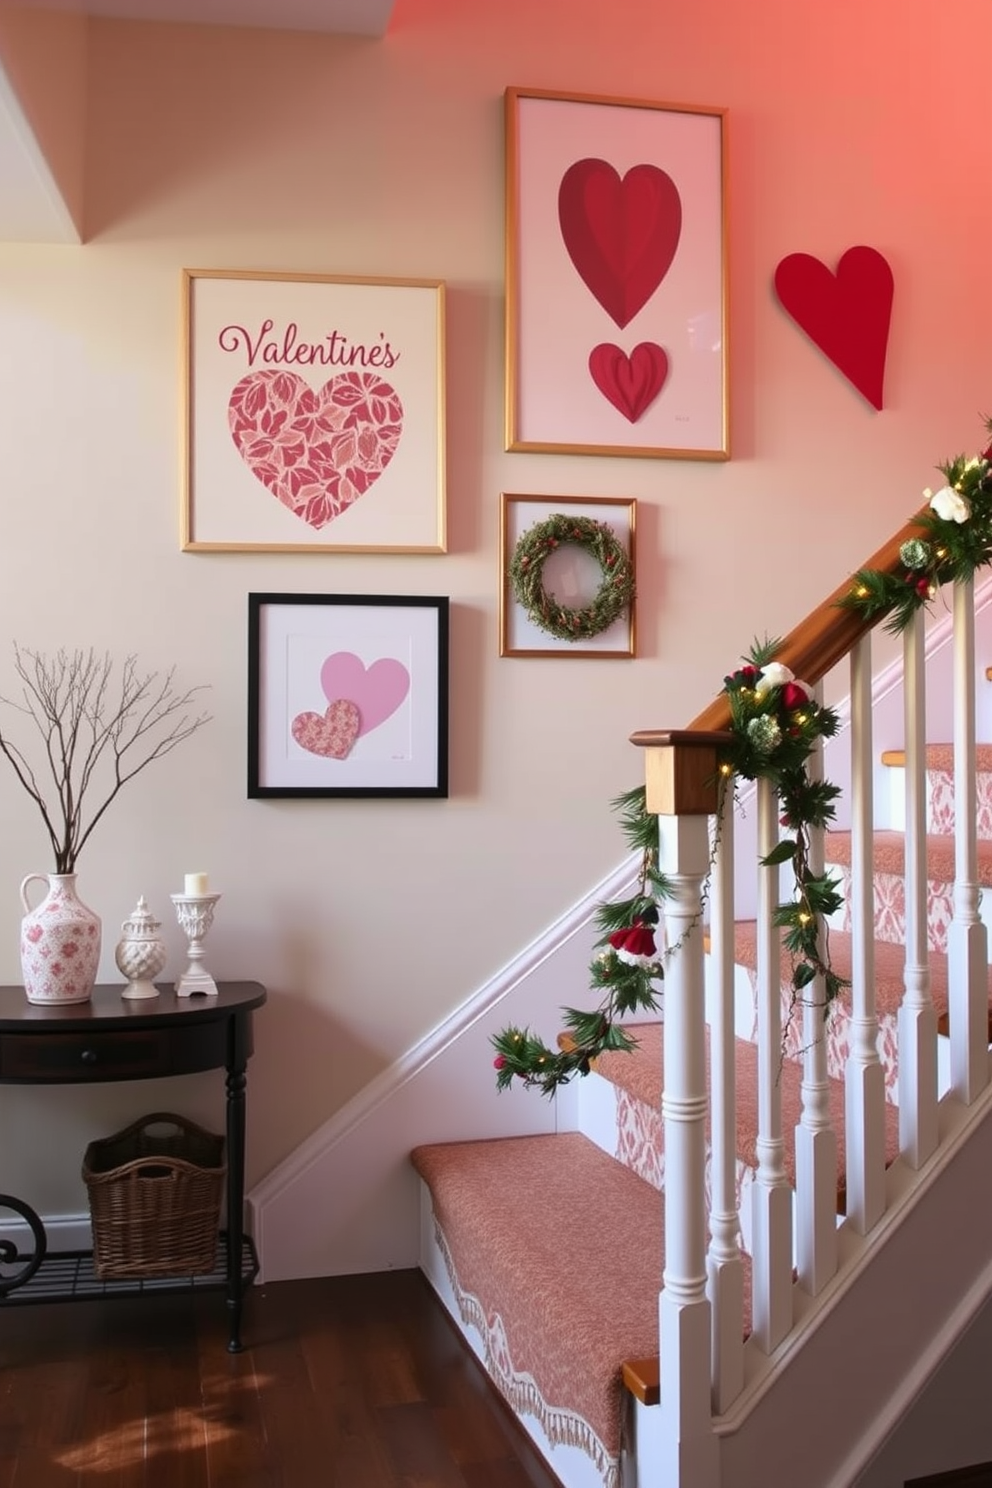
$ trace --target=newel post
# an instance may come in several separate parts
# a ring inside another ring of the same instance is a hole
[[[719,1452],[711,1421],[711,1309],[706,1290],[705,1133],[707,1102],[705,1067],[705,994],[702,895],[710,858],[708,818],[718,809],[718,747],[730,737],[720,733],[638,732],[631,741],[645,750],[647,809],[659,817],[659,868],[671,883],[671,894],[661,905],[665,931],[664,1054],[662,1108],[665,1169],[665,1263],[659,1305],[662,1452],[664,1465],[661,1481],[679,1488],[719,1488]]]

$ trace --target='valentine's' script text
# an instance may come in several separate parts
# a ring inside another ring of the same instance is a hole
[[[274,321],[267,317],[254,336],[246,327],[232,324],[224,327],[219,333],[218,343],[222,351],[231,353],[243,350],[247,355],[247,363],[251,368],[258,362],[269,365],[311,365],[389,369],[398,363],[400,355],[386,339],[384,332],[379,332],[378,340],[369,344],[352,342],[336,329],[326,334],[319,343],[298,340],[298,325],[291,321],[282,333],[273,336]]]

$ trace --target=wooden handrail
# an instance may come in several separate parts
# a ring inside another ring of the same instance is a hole
[[[775,659],[790,668],[796,676],[812,684],[819,682],[853,647],[858,640],[877,623],[877,619],[868,621],[855,611],[839,607],[839,601],[851,591],[851,578],[849,578],[789,633]],[[911,519],[866,562],[858,567],[890,573],[900,566],[899,550],[904,542],[921,534],[917,516]],[[691,723],[685,733],[724,731],[730,727],[731,718],[727,697],[721,693]],[[642,730],[631,735],[631,742],[642,747],[656,746],[671,738],[670,731]]]

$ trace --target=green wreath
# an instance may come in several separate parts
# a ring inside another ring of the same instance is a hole
[[[521,536],[511,557],[509,574],[515,598],[536,625],[559,640],[575,641],[595,636],[608,629],[634,599],[635,590],[633,566],[630,556],[609,526],[589,518],[555,514],[543,522],[536,524]],[[543,586],[543,567],[550,555],[564,543],[582,548],[596,560],[602,571],[602,581],[590,604],[580,610],[563,606]]]

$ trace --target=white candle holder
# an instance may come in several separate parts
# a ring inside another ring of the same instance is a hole
[[[212,923],[215,905],[222,896],[218,893],[199,896],[172,893],[171,898],[176,910],[177,919],[188,940],[188,966],[175,985],[176,996],[188,996],[196,994],[217,994],[218,989],[216,983],[203,964],[204,951],[203,942]]]

